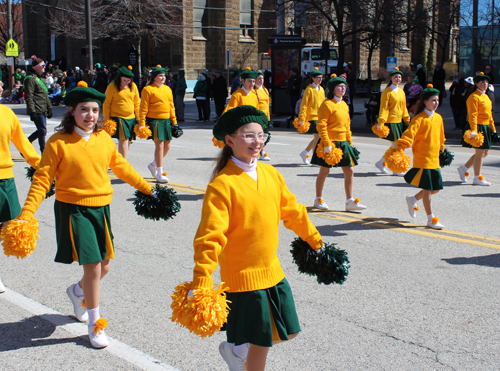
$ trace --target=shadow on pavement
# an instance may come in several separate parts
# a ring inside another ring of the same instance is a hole
[[[462,197],[487,197],[485,198],[496,197],[496,198],[500,197],[500,193],[485,193],[483,194],[463,194]]]
[[[491,255],[482,256],[468,257],[459,257],[455,258],[441,259],[441,260],[453,265],[472,265],[485,266],[497,268],[500,268],[500,254],[493,254]]]
[[[204,157],[200,158],[176,158],[176,160],[189,161],[215,161],[216,159],[217,158],[209,157]]]
[[[191,194],[188,195],[184,194],[177,194],[178,200],[181,201],[194,201],[203,200],[204,196],[204,194],[195,194],[197,195]]]

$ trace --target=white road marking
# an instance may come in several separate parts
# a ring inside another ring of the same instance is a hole
[[[74,335],[88,339],[88,329],[87,325],[76,321],[52,309],[7,288],[6,292],[0,295],[0,298],[5,300],[27,311],[32,314],[40,317],[58,327]],[[180,371],[164,363],[120,341],[108,337],[109,341],[109,345],[104,349],[110,353],[146,371]]]

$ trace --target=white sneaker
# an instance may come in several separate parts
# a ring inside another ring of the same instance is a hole
[[[404,173],[399,173],[393,172],[394,177],[395,176],[399,176],[402,177],[406,174]]]
[[[164,174],[157,174],[155,177],[157,181],[157,182],[162,183],[168,183],[169,181],[169,180],[165,174],[167,173],[162,173]]]
[[[319,199],[315,199],[313,207],[317,209],[321,209],[325,210],[329,208],[322,198]]]
[[[4,293],[5,292],[5,288],[1,281],[1,278],[0,281],[0,293]]]
[[[103,348],[107,346],[108,346],[109,342],[107,337],[104,331],[104,329],[98,330],[96,332],[96,326],[94,325],[89,325],[88,327],[89,337],[91,344],[94,348]]]
[[[225,341],[219,345],[219,351],[221,355],[229,367],[229,371],[245,371],[246,369],[245,362],[239,357],[234,354],[233,350],[234,344],[229,343]]]
[[[414,218],[416,217],[416,211],[420,210],[419,209],[418,205],[412,201],[413,197],[414,196],[407,196],[406,199],[407,204],[408,208],[408,211],[411,217]]]
[[[462,182],[466,183],[467,182],[467,178],[469,175],[466,168],[463,166],[461,166],[457,168],[457,170],[459,174],[459,176]]]
[[[434,218],[437,220],[433,220],[436,222],[434,224],[432,221],[428,221],[427,223],[427,227],[434,229],[440,230],[444,228],[444,226],[439,222],[439,218]]]
[[[148,166],[149,171],[150,171],[153,178],[155,178],[156,174],[156,168],[154,164],[152,163],[151,162]]]
[[[366,206],[359,203],[359,199],[357,197],[356,199],[352,201],[348,204],[346,204],[345,210],[348,211],[356,211],[366,209]]]
[[[485,181],[483,176],[481,175],[479,176],[475,176],[472,184],[475,185],[485,186],[489,186],[492,184],[489,182]]]
[[[379,170],[382,174],[387,174],[389,173],[387,169],[386,169],[384,165],[384,161],[382,159],[375,163],[375,165]]]
[[[74,292],[75,283],[67,288],[66,292],[72,303],[74,308],[75,317],[81,322],[85,322],[88,321],[89,317],[88,316],[87,309],[83,302],[85,298],[77,296]]]
[[[259,156],[259,160],[264,161],[269,161],[271,160],[267,153],[266,152],[262,152],[260,158]]]
[[[302,160],[305,165],[310,165],[309,154],[303,154],[301,151],[300,156]]]

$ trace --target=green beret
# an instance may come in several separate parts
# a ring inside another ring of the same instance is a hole
[[[411,81],[417,84],[419,84],[419,80],[418,77],[416,77]]]
[[[327,83],[327,87],[328,91],[333,91],[336,85],[337,86],[339,84],[347,84],[345,80],[340,77],[338,77],[334,75],[334,77],[330,79]]]
[[[128,78],[133,78],[134,76],[134,75],[130,69],[124,66],[123,66],[119,68],[118,71],[120,75],[120,76]]]
[[[256,70],[257,76],[264,76],[264,74],[261,70],[257,70],[257,72]]]
[[[64,105],[68,106],[75,106],[79,103],[92,101],[97,102],[100,107],[104,103],[106,99],[106,95],[100,92],[93,88],[86,87],[87,84],[84,82],[80,82],[79,85],[68,93],[66,95],[63,100]]]
[[[390,77],[394,76],[396,74],[401,74],[399,75],[403,76],[403,74],[399,69],[397,66],[392,72],[389,73]]]
[[[315,70],[313,70],[310,74],[311,77],[316,77],[322,75],[323,75],[323,71],[322,73],[318,68],[315,68]]]
[[[159,74],[166,74],[166,69],[161,67],[162,66],[156,66],[158,67],[154,67],[151,71],[151,76],[153,76],[153,77]]]
[[[432,84],[428,84],[426,89],[422,90],[420,94],[420,98],[423,100],[426,100],[433,96],[437,95],[438,96],[440,95],[440,91],[437,89],[433,88],[433,86]]]
[[[479,72],[481,73],[473,77],[474,83],[485,80],[489,82],[490,81],[490,77],[482,72]]]
[[[256,79],[258,74],[257,73],[257,72],[250,69],[250,67],[246,67],[248,68],[243,72],[241,73],[240,78],[244,80],[245,79],[249,78],[254,79]]]
[[[233,133],[242,126],[249,123],[259,123],[263,128],[266,133],[267,131],[268,119],[265,113],[252,106],[246,105],[242,105],[229,110],[220,116],[213,128],[213,135],[217,140],[225,142],[225,136]]]
[[[238,75],[239,73],[239,69],[238,68],[234,68],[232,72],[234,74]]]

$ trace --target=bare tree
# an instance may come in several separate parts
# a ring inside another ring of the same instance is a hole
[[[182,0],[91,0],[91,13],[93,38],[132,39],[137,44],[138,58],[138,71],[142,71],[141,60],[141,39],[145,37],[157,44],[173,37],[182,37],[183,31],[181,24],[181,13]],[[85,39],[85,25],[83,21],[84,7],[84,0],[73,0],[64,3],[65,11],[52,11],[49,20],[50,27],[56,35],[60,34],[80,39]]]
[[[19,46],[19,52],[22,52],[24,49],[23,42],[22,5],[20,2],[12,3],[12,18],[13,34],[13,38]],[[9,31],[7,21],[7,5],[6,0],[0,0],[0,14],[6,14],[0,17],[0,51],[5,52],[5,46],[7,42],[10,38],[9,35]]]
[[[428,24],[427,28],[431,36],[432,40],[436,42],[441,51],[441,63],[444,65],[447,55],[446,51],[448,50],[453,36],[453,30],[458,28],[460,20],[460,0],[441,0],[439,1],[434,1],[430,8],[433,14],[438,13],[438,15],[434,20],[433,24]]]

